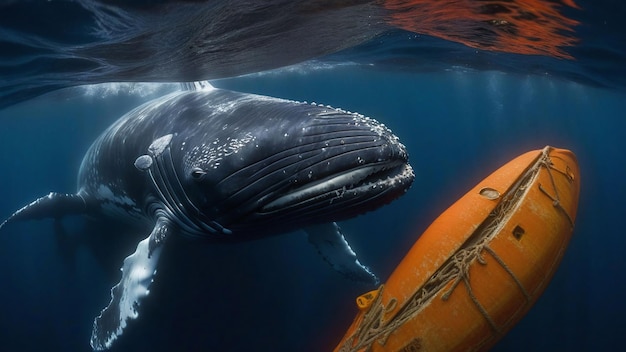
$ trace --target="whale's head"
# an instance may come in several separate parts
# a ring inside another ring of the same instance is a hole
[[[245,238],[283,232],[320,223],[342,220],[376,209],[390,202],[406,192],[414,178],[405,147],[393,133],[381,123],[358,114],[324,106],[214,89],[210,92],[194,92],[180,96],[177,103],[185,106],[188,129],[173,136],[171,142],[172,160],[181,189],[172,193],[184,192],[184,196],[177,197],[185,207],[193,209],[185,212],[190,218],[198,214],[204,223],[233,238]]]

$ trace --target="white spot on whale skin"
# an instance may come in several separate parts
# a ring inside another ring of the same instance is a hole
[[[142,155],[135,160],[134,165],[138,170],[142,171],[146,171],[152,166],[153,162],[153,158],[147,155]]]
[[[140,209],[136,205],[136,204],[132,199],[125,195],[116,195],[109,186],[101,184],[98,188],[95,197],[100,203],[101,210],[103,214],[109,217],[129,221],[135,221],[143,218],[144,217]]]
[[[209,144],[203,144],[193,147],[191,151],[186,155],[185,167],[189,169],[202,165],[202,168],[210,169],[209,168],[217,169],[224,158],[237,153],[243,148],[256,140],[256,137],[250,133],[246,133],[242,138],[235,138],[229,137],[223,142],[217,138]]]
[[[101,200],[106,200],[117,204],[130,206],[135,207],[136,205],[134,201],[126,195],[120,196],[115,195],[111,189],[107,186],[102,184],[98,187],[97,194],[97,198]]]
[[[169,134],[158,138],[152,142],[148,149],[155,156],[159,156],[167,147],[170,143],[173,137],[173,134]]]

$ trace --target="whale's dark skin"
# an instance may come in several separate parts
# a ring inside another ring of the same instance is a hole
[[[147,103],[128,113],[110,127],[95,141],[86,154],[80,169],[77,194],[52,193],[19,210],[0,226],[12,221],[77,214],[110,217],[115,219],[150,224],[154,229],[137,247],[135,253],[125,259],[121,281],[112,290],[112,301],[95,321],[91,344],[97,350],[108,348],[122,332],[128,319],[137,317],[137,310],[152,281],[163,245],[172,234],[218,242],[252,240],[300,229],[309,233],[309,239],[323,256],[336,270],[353,279],[370,282],[376,280],[374,275],[358,261],[334,221],[346,219],[377,208],[402,195],[410,186],[414,178],[405,148],[387,128],[372,119],[333,108],[217,89],[209,88],[204,90],[177,92]]]

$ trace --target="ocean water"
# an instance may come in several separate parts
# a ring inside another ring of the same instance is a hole
[[[417,177],[409,193],[379,210],[341,223],[344,233],[363,262],[384,280],[429,223],[485,176],[520,153],[550,145],[576,152],[581,170],[581,197],[573,236],[563,261],[546,291],[522,321],[494,347],[494,351],[619,351],[626,328],[622,321],[626,312],[624,271],[626,263],[623,229],[626,169],[625,153],[626,109],[626,30],[620,20],[626,12],[622,1],[595,1],[576,1],[581,10],[565,7],[563,12],[580,23],[570,35],[580,41],[562,50],[575,59],[487,51],[408,31],[377,31],[362,45],[293,66],[245,76],[212,80],[217,87],[339,107],[378,119],[392,129],[406,145]],[[308,243],[304,234],[297,232],[265,240],[233,245],[211,245],[177,239],[162,257],[157,278],[138,320],[131,323],[112,351],[143,350],[147,351],[198,350],[231,351],[331,351],[357,313],[353,298],[373,288],[349,282],[331,270]],[[63,219],[64,238],[49,220],[10,224],[0,234],[0,351],[88,351],[93,318],[109,302],[109,289],[118,281],[121,262],[134,248],[139,234],[124,226],[91,222],[81,218]],[[177,84],[111,84],[63,89],[39,97],[16,88],[25,81],[31,92],[49,91],[50,75],[65,72],[60,87],[82,84],[78,72],[87,72],[81,65],[65,71],[41,58],[25,58],[7,45],[29,29],[40,38],[49,19],[39,25],[21,22],[20,32],[0,20],[2,91],[4,109],[0,110],[0,195],[0,217],[4,218],[21,206],[51,191],[73,192],[82,156],[92,141],[112,122],[140,103],[178,88]],[[85,42],[60,31],[46,45]]]

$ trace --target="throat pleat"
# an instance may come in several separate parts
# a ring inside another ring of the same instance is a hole
[[[150,176],[160,197],[163,201],[166,213],[170,216],[173,222],[183,230],[184,234],[194,237],[203,237],[209,234],[229,234],[230,231],[214,221],[203,219],[202,213],[187,196],[173,164],[170,148],[168,148],[155,157],[155,161],[153,166],[150,170]]]

